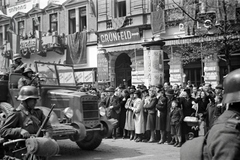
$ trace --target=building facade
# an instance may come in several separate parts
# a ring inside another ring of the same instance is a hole
[[[206,43],[211,43],[221,39],[221,34],[214,34],[218,31],[212,31],[213,25],[217,24],[217,18],[220,14],[219,10],[222,7],[216,5],[217,1],[195,1],[175,0],[174,2],[170,0],[99,0],[97,5],[98,13],[97,26],[98,24],[98,35],[99,41],[98,46],[99,68],[98,79],[100,83],[109,83],[114,86],[121,84],[134,85],[142,84],[149,85],[155,85],[167,81],[173,84],[179,84],[184,85],[189,79],[194,85],[198,86],[203,83],[210,83],[214,86],[223,81],[223,76],[227,74],[227,68],[226,64],[218,54],[218,50],[214,50],[210,55],[206,54],[203,45]],[[234,1],[229,3],[229,9],[232,9],[233,19],[231,19],[236,29],[239,24],[239,1]],[[231,57],[231,63],[232,69],[240,68],[239,62],[240,58],[238,53],[234,53]],[[196,55],[187,53],[190,46],[196,50]],[[239,38],[239,33],[234,33],[235,38]],[[193,18],[200,19],[202,21],[194,21]]]
[[[6,1],[6,14],[0,16],[0,27],[1,25],[0,42],[3,48],[2,51],[3,55],[2,61],[6,62],[11,61],[6,53],[7,50],[11,50],[9,46],[9,41],[7,38],[7,30],[8,32],[10,22],[14,22],[14,32],[20,36],[20,52],[23,58],[23,62],[27,63],[31,67],[33,67],[34,60],[46,62],[68,64],[74,65],[75,70],[78,72],[77,75],[79,79],[79,83],[94,83],[96,78],[97,58],[97,37],[95,33],[97,28],[96,23],[95,7],[90,5],[89,0],[68,0],[61,3],[52,3],[51,1],[42,8],[41,1],[30,0],[24,1]],[[96,1],[92,0],[91,3],[96,4]],[[4,66],[7,69],[8,64]]]

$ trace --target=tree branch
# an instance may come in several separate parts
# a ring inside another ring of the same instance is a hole
[[[191,19],[194,21],[198,21],[198,20],[189,15],[184,9],[173,0],[172,0],[175,5],[181,10],[185,13],[183,14],[185,14]]]
[[[219,54],[218,57],[218,58],[226,62],[226,59],[222,58]]]

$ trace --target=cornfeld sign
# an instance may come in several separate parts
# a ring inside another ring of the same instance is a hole
[[[139,29],[137,28],[132,28],[130,29],[122,30],[118,32],[117,31],[113,31],[109,32],[99,33],[100,39],[100,43],[103,45],[115,44],[121,42],[128,42],[137,41],[141,40],[139,32]]]

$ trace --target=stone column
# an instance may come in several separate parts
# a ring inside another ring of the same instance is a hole
[[[220,77],[219,79],[219,68],[218,61],[219,61],[216,55],[210,55],[212,56],[205,57],[204,62],[205,62],[204,67],[204,79],[205,83],[210,83],[214,89],[217,85],[218,85]]]
[[[80,30],[79,17],[79,8],[75,8],[75,13],[76,27],[76,32],[79,32]]]
[[[110,54],[109,52],[109,73],[110,81],[110,85],[115,87],[116,82],[115,67],[115,62],[117,58],[118,55],[114,54]]]
[[[164,78],[164,69],[163,56],[163,52],[161,48],[161,45],[154,44],[150,44],[150,46],[144,49],[144,76],[146,79],[145,85],[147,86],[152,85],[163,84]]]

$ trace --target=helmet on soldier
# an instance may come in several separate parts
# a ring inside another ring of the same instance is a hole
[[[20,90],[19,95],[17,99],[21,101],[24,101],[30,98],[37,99],[39,99],[38,92],[37,88],[33,86],[23,86]]]
[[[225,78],[223,84],[224,91],[223,100],[222,102],[225,104],[228,103],[240,102],[240,69],[236,69],[238,70],[235,70],[229,73]]]
[[[15,60],[20,59],[22,58],[20,54],[14,54],[13,57],[14,62]]]

